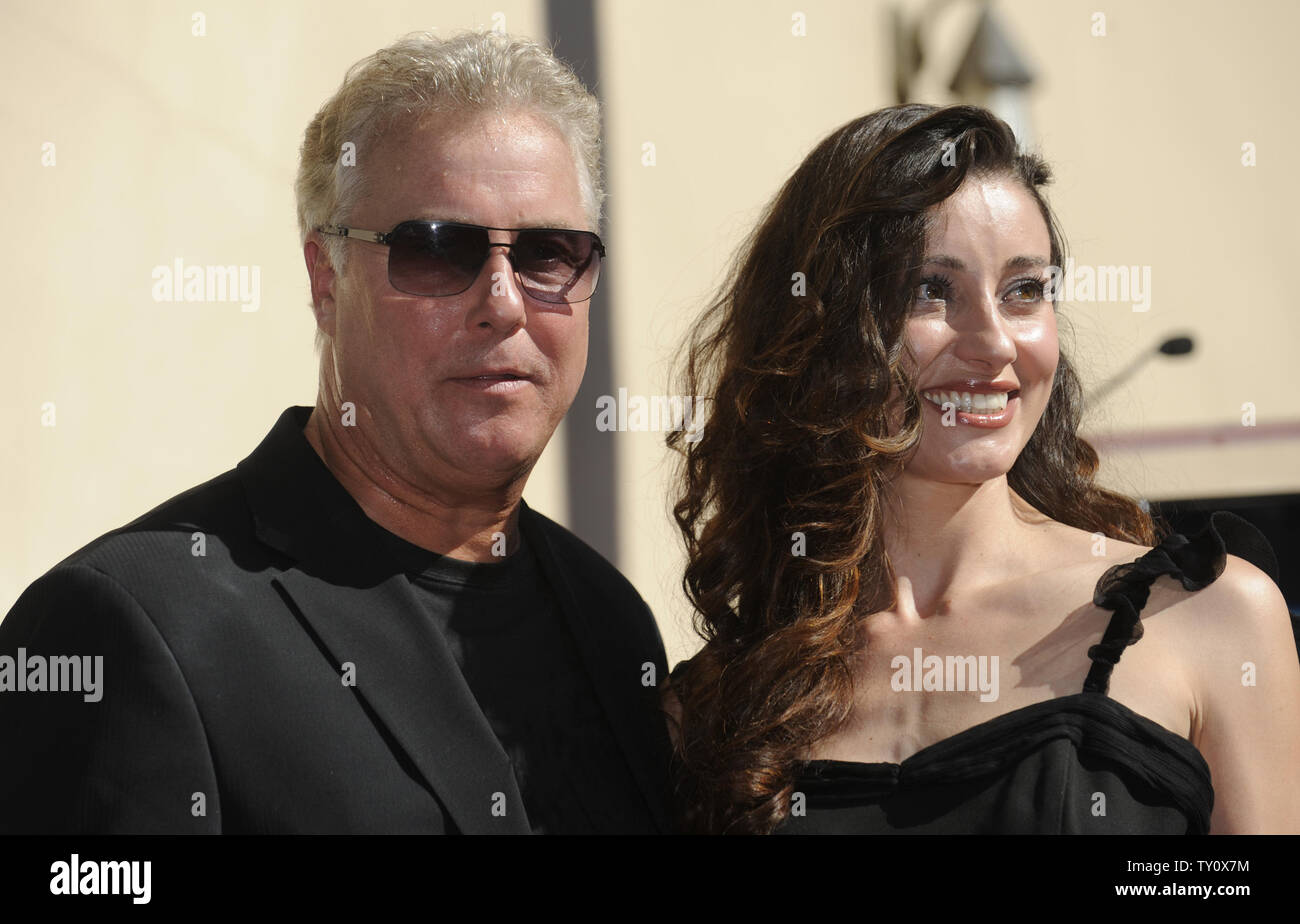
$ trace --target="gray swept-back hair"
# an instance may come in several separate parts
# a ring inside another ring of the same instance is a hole
[[[365,193],[367,152],[380,135],[400,121],[413,122],[431,112],[471,115],[505,109],[520,109],[542,117],[562,135],[573,152],[583,204],[594,231],[598,228],[604,196],[600,159],[600,110],[598,102],[566,64],[540,44],[492,31],[466,32],[444,39],[427,32],[413,32],[351,66],[337,92],[319,110],[305,131],[295,188],[300,242],[312,231],[328,224],[346,224],[349,213]],[[323,243],[333,266],[340,272],[345,264],[345,239],[326,235]],[[345,165],[343,144],[351,143],[357,155],[354,166]]]

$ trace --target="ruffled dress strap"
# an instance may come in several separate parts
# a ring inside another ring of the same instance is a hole
[[[1220,510],[1211,514],[1208,524],[1190,537],[1174,532],[1135,561],[1114,566],[1104,573],[1094,591],[1094,604],[1115,611],[1100,642],[1088,648],[1088,656],[1093,662],[1082,692],[1107,693],[1112,670],[1126,647],[1137,642],[1143,635],[1140,614],[1148,599],[1150,587],[1158,576],[1166,574],[1180,581],[1185,590],[1201,590],[1220,576],[1226,564],[1226,554],[1231,553],[1249,561],[1277,582],[1279,574],[1276,556],[1265,535],[1247,520],[1229,511]]]

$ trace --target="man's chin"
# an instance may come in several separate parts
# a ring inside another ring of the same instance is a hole
[[[455,467],[466,474],[505,483],[527,474],[535,464],[546,444],[539,446],[534,442],[524,444],[511,442],[490,441],[478,443],[461,443],[446,454],[454,460]]]

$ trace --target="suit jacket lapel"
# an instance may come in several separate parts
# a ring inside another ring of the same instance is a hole
[[[277,578],[330,655],[336,668],[349,661],[355,666],[356,690],[408,755],[463,833],[529,833],[531,829],[510,761],[473,696],[438,628],[420,612],[420,605],[403,574],[394,576],[374,588],[336,586],[292,569]],[[504,794],[505,817],[492,812]]]

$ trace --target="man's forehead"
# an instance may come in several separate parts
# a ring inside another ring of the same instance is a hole
[[[475,224],[490,223],[482,212],[489,203],[496,217],[491,222],[506,222],[499,227],[569,227],[583,212],[580,192],[570,164],[567,171],[562,163],[558,169],[519,171],[486,171],[479,169],[461,172],[436,170],[408,173],[403,181],[390,183],[387,192],[377,189],[376,202],[400,206],[403,219],[417,219],[453,221]]]

